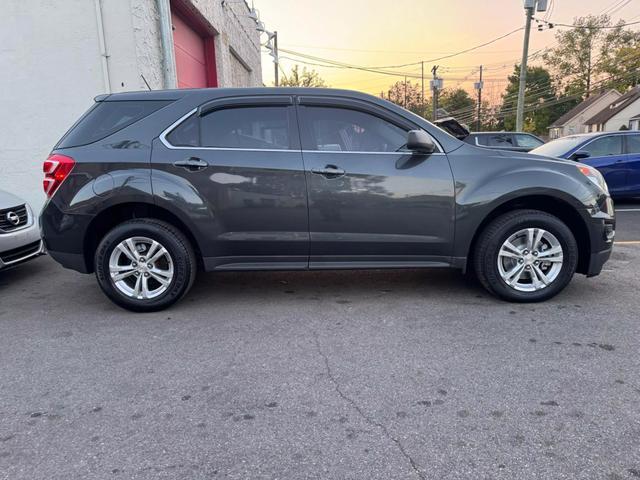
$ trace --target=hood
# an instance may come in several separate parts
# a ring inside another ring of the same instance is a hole
[[[470,133],[469,129],[464,125],[458,122],[455,118],[451,117],[446,117],[432,122],[437,126],[448,133],[461,140],[464,140]]]
[[[20,205],[27,203],[17,196],[3,190],[0,190],[0,210],[13,207]]]
[[[495,150],[494,152],[501,156],[505,157],[521,159],[532,161],[544,160],[545,161],[552,161],[557,163],[568,164],[576,165],[578,163],[574,161],[561,158],[535,154],[528,152],[504,151],[499,151]]]

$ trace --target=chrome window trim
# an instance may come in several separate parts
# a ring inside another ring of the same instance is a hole
[[[302,150],[302,153],[318,153],[322,154],[326,153],[335,154],[356,154],[379,155],[389,155],[414,154],[414,152],[408,151],[389,152],[367,151],[344,151],[336,150],[338,151],[330,150]],[[446,155],[442,152],[433,152],[430,154],[422,154],[425,155]]]
[[[199,110],[196,107],[181,117],[160,133],[159,139],[166,148],[173,150],[194,150],[217,151],[234,151],[257,152],[292,152],[313,153],[368,154],[396,155],[404,153],[412,153],[410,152],[388,152],[366,151],[335,151],[319,150],[297,149],[256,149],[228,147],[213,147],[191,146],[174,146],[166,138],[170,133]],[[430,136],[440,151],[431,153],[430,155],[446,155],[442,147],[437,140],[430,133],[423,129],[422,130]]]
[[[224,151],[237,151],[260,152],[299,152],[299,149],[256,149],[246,148],[224,147],[213,147],[191,146],[174,146],[166,138],[171,132],[190,117],[197,112],[198,108],[195,108],[180,118],[161,133],[159,137],[160,141],[168,148],[174,150],[201,150]]]

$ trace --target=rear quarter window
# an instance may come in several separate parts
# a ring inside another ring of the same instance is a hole
[[[129,126],[173,102],[164,100],[142,101],[113,101],[97,102],[65,135],[55,148],[66,148],[87,145],[103,139]]]

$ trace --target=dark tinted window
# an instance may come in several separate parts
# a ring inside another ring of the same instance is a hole
[[[109,101],[105,102],[97,102],[65,136],[59,143],[58,148],[65,148],[93,143],[115,133],[141,119],[149,115],[172,102],[170,101]]]
[[[523,134],[515,134],[516,141],[519,147],[530,148],[532,149],[541,146],[544,142],[535,137],[531,135]]]
[[[248,149],[290,149],[288,110],[287,107],[241,107],[218,110],[206,115],[200,119],[200,124],[201,145],[207,147],[233,148]]]
[[[183,122],[168,135],[166,136],[169,143],[175,146],[190,146],[195,147],[199,146],[200,141],[199,130],[199,119],[195,114]]]
[[[405,146],[407,139],[407,131],[374,115],[354,110],[322,107],[303,107],[303,121],[308,132],[309,138],[304,148],[312,150],[329,151],[394,152],[400,150]]]
[[[628,135],[627,137],[626,135],[627,141],[627,145],[628,153],[632,153],[635,154],[640,153],[640,135]]]
[[[608,136],[599,138],[586,145],[578,150],[589,153],[591,157],[599,157],[613,155],[618,155],[622,153],[622,137],[619,135],[615,136]]]
[[[477,137],[479,145],[491,147],[514,147],[512,136],[509,134],[493,134],[491,135],[480,135]]]

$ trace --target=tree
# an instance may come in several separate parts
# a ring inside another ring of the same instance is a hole
[[[312,69],[310,71],[305,67],[300,71],[299,65],[295,64],[291,70],[290,74],[280,81],[280,86],[287,87],[327,87],[325,80],[320,77],[319,73]]]
[[[621,24],[606,35],[604,42],[608,47],[602,50],[601,54],[595,66],[596,72],[604,79],[600,88],[615,88],[623,92],[630,87],[635,86],[640,78],[640,33],[633,31],[624,29]]]
[[[476,100],[472,99],[468,92],[461,88],[456,88],[454,89],[446,89],[441,92],[439,99],[439,107],[444,109],[453,116],[461,114],[465,114],[473,111],[477,106]]]
[[[427,112],[430,110],[430,102],[423,102],[421,85],[417,83],[413,83],[409,80],[405,81],[399,81],[390,86],[385,96],[384,91],[382,97],[419,115],[426,117]]]
[[[589,96],[595,75],[602,71],[595,58],[598,52],[602,55],[606,55],[612,44],[619,46],[624,44],[626,32],[623,28],[624,22],[618,24],[618,28],[610,30],[601,28],[612,26],[610,16],[606,15],[581,17],[574,19],[573,28],[557,32],[555,36],[558,46],[550,50],[543,55],[544,61],[553,73],[555,83],[568,95],[579,95],[583,97]]]
[[[527,84],[525,90],[525,105],[524,130],[541,135],[547,134],[548,126],[561,115],[577,104],[579,100],[576,96],[569,100],[556,103],[558,99],[550,72],[542,67],[527,67]],[[507,130],[514,130],[516,123],[516,113],[520,71],[520,66],[516,64],[513,74],[508,77],[509,82],[502,98],[502,104],[497,115],[499,128]]]

